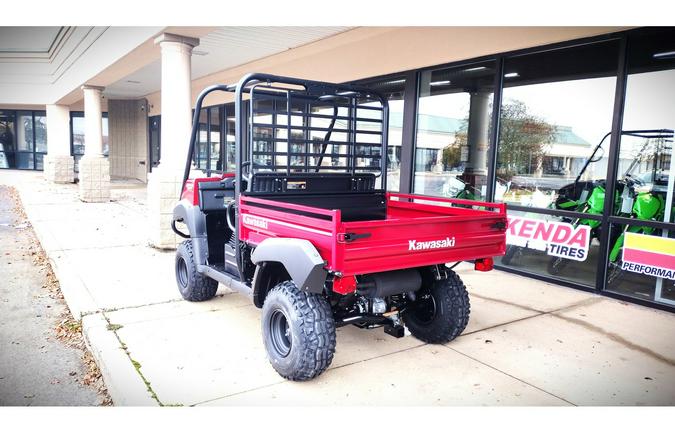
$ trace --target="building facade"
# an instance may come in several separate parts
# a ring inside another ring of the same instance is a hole
[[[85,88],[67,89],[41,104],[0,97],[0,168],[48,169],[72,159],[72,176],[89,186],[102,186],[111,178],[132,178],[148,183],[150,215],[156,226],[156,244],[170,246],[172,240],[162,199],[175,197],[176,181],[184,164],[190,125],[190,110],[199,91],[213,83],[232,83],[248,72],[263,72],[311,79],[365,84],[386,94],[390,105],[387,190],[398,192],[507,202],[510,218],[507,254],[496,261],[499,269],[668,310],[675,310],[675,231],[672,146],[675,117],[675,28],[318,28],[137,28],[137,44],[120,53],[77,83]],[[197,169],[231,171],[234,165],[234,108],[227,94],[208,97],[202,111],[194,163]],[[68,134],[51,132],[52,116],[60,128],[66,108]],[[52,138],[60,140],[52,161]],[[79,29],[60,28],[74,37]],[[87,157],[90,138],[93,142],[91,157]],[[92,196],[105,200],[105,191]]]

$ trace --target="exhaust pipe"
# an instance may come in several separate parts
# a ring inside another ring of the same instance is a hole
[[[381,298],[402,293],[413,292],[419,290],[422,284],[421,274],[414,269],[399,270],[370,274],[359,277],[357,285],[357,292],[365,297],[374,298]]]

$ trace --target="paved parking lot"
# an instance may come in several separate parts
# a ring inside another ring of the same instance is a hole
[[[462,336],[445,346],[426,345],[409,336],[397,340],[380,330],[339,329],[336,356],[330,369],[316,380],[303,383],[288,382],[279,377],[267,362],[260,332],[260,312],[243,297],[221,289],[217,298],[201,304],[182,301],[174,284],[173,253],[155,250],[147,245],[144,184],[113,183],[113,201],[107,204],[84,204],[77,199],[77,185],[56,186],[43,183],[38,172],[0,171],[0,184],[13,184],[19,189],[28,216],[52,262],[72,313],[82,317],[85,334],[103,373],[115,404],[166,405],[369,405],[675,405],[675,315],[501,272],[479,273],[464,264],[457,268],[470,292],[472,308],[470,324]]]

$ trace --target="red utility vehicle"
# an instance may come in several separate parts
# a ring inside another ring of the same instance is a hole
[[[233,86],[218,85],[208,88],[198,97],[181,198],[174,210],[172,227],[177,234],[188,239],[179,246],[176,257],[176,279],[183,298],[198,302],[214,297],[219,282],[236,291],[248,295],[261,310],[263,339],[271,364],[280,375],[291,380],[308,380],[322,373],[332,362],[336,341],[335,327],[352,324],[362,328],[384,327],[385,332],[396,337],[403,337],[405,325],[414,337],[429,343],[445,343],[460,335],[469,320],[469,298],[463,282],[447,263],[473,260],[478,271],[492,270],[492,257],[505,253],[506,208],[503,204],[385,192],[387,168],[388,103],[382,95],[367,88],[252,73]],[[221,156],[234,157],[234,173],[228,173],[220,160],[212,170],[211,148],[206,148],[206,177],[190,178],[203,100],[210,92],[219,91],[235,92],[235,127],[234,150],[224,138],[220,145]]]

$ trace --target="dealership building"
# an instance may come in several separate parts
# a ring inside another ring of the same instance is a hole
[[[662,309],[675,310],[675,234],[673,134],[675,127],[675,28],[562,27],[4,27],[0,28],[0,168],[42,171],[47,183],[77,183],[82,202],[104,202],[110,199],[111,180],[131,180],[147,184],[149,241],[155,246],[171,249],[178,240],[170,227],[172,208],[180,189],[192,125],[192,109],[199,93],[209,85],[234,83],[247,73],[258,72],[340,83],[358,83],[384,93],[389,102],[390,120],[387,151],[373,152],[388,157],[387,190],[394,192],[507,202],[510,219],[507,255],[495,260],[498,269]],[[232,94],[221,92],[208,96],[199,118],[198,144],[193,155],[194,171],[232,171],[234,166],[234,106]]]

